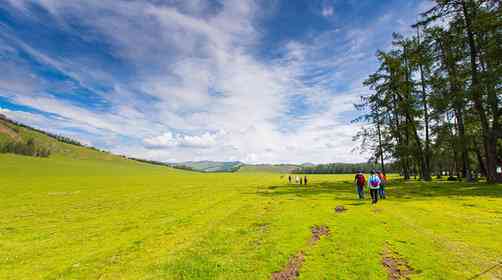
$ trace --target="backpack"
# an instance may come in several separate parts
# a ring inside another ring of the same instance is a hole
[[[360,186],[364,186],[365,184],[365,180],[366,182],[364,175],[360,175],[362,174],[358,175],[357,176],[357,185]]]
[[[379,178],[377,177],[379,176],[373,175],[372,175],[369,180],[370,186],[373,187],[378,187],[380,184],[381,183]]]
[[[381,185],[386,185],[387,182],[386,177],[383,173],[379,173],[378,176],[381,182]]]

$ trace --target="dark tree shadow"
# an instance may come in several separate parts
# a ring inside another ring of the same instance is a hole
[[[406,181],[398,179],[390,181],[386,188],[386,192],[389,199],[398,200],[426,200],[435,197],[442,197],[461,200],[465,196],[478,196],[490,198],[498,198],[502,197],[502,184],[471,183],[461,182],[439,181],[430,182],[412,181]],[[345,181],[322,181],[324,182],[314,183],[307,185],[293,185],[289,184],[258,187],[254,194],[270,197],[279,196],[306,197],[322,195],[328,194],[333,196],[333,199],[352,201],[357,201],[355,187],[351,182]]]

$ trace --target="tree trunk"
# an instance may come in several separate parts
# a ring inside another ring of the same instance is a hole
[[[465,135],[465,129],[463,116],[463,112],[461,108],[456,108],[455,111],[455,116],[457,120],[458,138],[459,136],[461,153],[462,167],[462,177],[467,179],[468,181],[472,181],[471,174],[469,159],[467,143]]]
[[[431,155],[430,146],[429,123],[428,101],[427,97],[426,86],[423,67],[422,62],[418,63],[420,75],[422,92],[422,99],[424,115],[425,137],[425,144],[424,159],[425,169],[428,173],[427,178],[424,173],[424,179],[429,181],[432,180],[430,173],[431,167],[430,161]],[[421,47],[420,38],[420,32],[418,24],[417,27],[417,38],[419,47]]]
[[[464,21],[467,32],[467,39],[469,48],[471,67],[472,85],[471,83],[472,91],[472,98],[475,108],[479,115],[482,132],[483,142],[485,150],[487,178],[488,183],[494,183],[502,179],[496,172],[497,164],[497,149],[496,142],[497,144],[495,133],[490,128],[489,121],[484,108],[478,69],[477,58],[478,52],[474,33],[473,29],[472,20],[475,9],[470,13],[465,0],[462,0],[461,3]],[[472,8],[474,4],[472,0],[468,0]]]
[[[409,143],[410,142],[409,140],[410,136],[409,135],[408,122],[406,118],[405,125],[405,144],[406,152],[404,153],[405,161],[405,180],[409,180],[410,178],[410,170]]]
[[[474,142],[474,148],[479,165],[480,168],[480,172],[482,176],[486,176],[486,169],[484,163],[484,162],[480,149],[481,148],[479,144],[475,141]]]
[[[382,140],[380,123],[380,119],[378,110],[377,108],[376,119],[377,125],[377,129],[379,145],[379,151],[381,167],[381,172],[385,173],[384,161],[382,144]]]
[[[399,95],[400,100],[405,106],[405,115],[407,122],[407,128],[411,125],[412,132],[417,145],[416,150],[417,156],[420,166],[420,171],[422,179],[429,181],[431,180],[430,172],[425,163],[425,156],[423,151],[422,144],[421,140],[418,134],[417,127],[416,123],[410,112],[410,108],[409,99],[412,90],[410,78],[411,74],[409,68],[407,55],[407,51],[406,47],[403,47],[404,62],[405,70],[405,82],[407,83],[405,93],[406,91],[406,99]]]
[[[462,177],[467,178],[468,182],[472,180],[471,176],[468,153],[467,141],[465,136],[465,132],[463,108],[465,107],[464,90],[460,88],[462,87],[459,83],[458,73],[456,64],[456,60],[452,58],[453,51],[447,38],[444,38],[439,42],[441,50],[441,58],[448,74],[448,79],[450,91],[450,95],[452,100],[456,121],[456,123],[460,145],[462,164]]]
[[[403,150],[403,141],[401,133],[401,126],[399,118],[399,112],[398,114],[396,95],[397,97],[397,91],[394,87],[394,94],[392,95],[392,99],[393,111],[392,109],[395,126],[395,130],[398,143],[398,152],[400,161],[400,165],[402,169],[403,176],[405,180],[409,180],[410,176],[407,151],[406,154]],[[408,140],[406,140],[405,146],[406,145],[408,145]],[[405,135],[407,139],[407,132]]]

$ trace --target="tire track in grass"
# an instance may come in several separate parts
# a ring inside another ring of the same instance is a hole
[[[493,263],[488,255],[481,254],[480,248],[475,245],[470,243],[466,240],[455,238],[449,231],[443,232],[439,229],[432,228],[425,222],[417,218],[417,216],[410,216],[413,212],[411,207],[407,207],[407,211],[398,211],[389,213],[393,216],[392,220],[398,221],[407,228],[420,235],[425,240],[429,241],[434,248],[439,250],[450,257],[442,260],[449,264],[458,264],[453,271],[450,268],[449,272],[458,277],[461,275],[466,277],[475,273],[487,264],[492,265]],[[452,215],[450,211],[453,211],[451,205],[447,205],[450,210],[441,214],[443,220],[451,219],[456,220],[466,217]],[[493,276],[498,272],[495,266],[495,269],[486,273]],[[412,207],[417,211],[421,211],[420,205]],[[458,269],[459,265],[463,268]],[[399,207],[405,207],[403,204]]]
[[[396,251],[392,250],[387,243],[382,253],[382,264],[386,267],[388,275],[388,280],[410,279],[407,277],[415,271],[408,263],[406,259],[399,255]]]
[[[227,215],[221,219],[212,227],[205,231],[204,238],[194,241],[192,246],[188,248],[180,255],[167,262],[161,267],[161,272],[163,277],[171,277],[176,279],[185,278],[192,279],[202,277],[212,279],[224,272],[226,276],[233,273],[241,273],[245,271],[256,272],[256,267],[249,268],[249,262],[244,261],[248,255],[249,250],[251,245],[255,245],[253,237],[261,235],[268,231],[269,223],[263,223],[263,214],[268,212],[268,207],[264,207],[260,201],[253,201],[253,203],[241,204],[241,206],[231,211],[227,211]],[[151,278],[155,279],[161,276],[156,275]],[[229,278],[230,279],[240,279],[241,277]],[[238,259],[233,256],[240,256]]]
[[[211,219],[207,224],[201,225],[198,229],[196,237],[191,239],[183,246],[177,246],[176,251],[169,252],[169,256],[163,262],[151,267],[152,272],[147,279],[158,279],[160,273],[163,277],[170,273],[176,272],[175,266],[183,266],[188,263],[189,264],[196,260],[204,262],[210,261],[204,253],[213,252],[209,255],[212,257],[214,252],[216,253],[227,250],[227,247],[222,247],[217,243],[221,238],[225,244],[231,244],[227,241],[231,240],[233,244],[242,244],[240,233],[254,224],[251,219],[242,219],[242,213],[258,213],[250,210],[256,208],[258,212],[261,210],[266,212],[269,208],[262,208],[263,201],[253,200],[255,201],[243,201],[240,194],[234,194],[224,206],[225,210],[216,212],[225,214],[215,219]],[[241,227],[241,221],[245,221],[245,226]],[[218,270],[224,269],[218,265]],[[224,255],[232,255],[227,253]]]
[[[185,250],[201,240],[224,220],[231,213],[244,206],[238,189],[224,186],[217,189],[215,194],[208,185],[191,185],[183,191],[190,190],[191,195],[183,194],[189,197],[198,196],[192,202],[192,206],[198,207],[189,213],[173,213],[172,217],[165,218],[152,216],[146,217],[144,222],[137,223],[136,238],[123,238],[122,242],[112,249],[93,254],[79,260],[79,265],[77,269],[71,265],[57,273],[51,273],[52,277],[56,278],[60,275],[84,275],[93,276],[98,275],[103,279],[113,279],[127,275],[132,278],[136,275],[140,276],[157,269],[164,263],[163,259],[175,258],[179,252]],[[210,199],[219,198],[209,204],[201,198],[208,198],[207,191],[211,191]],[[141,229],[147,229],[150,231],[145,234]],[[87,268],[93,267],[92,272]],[[251,188],[247,184],[245,188]],[[170,209],[175,211],[180,209]]]
[[[138,236],[139,240],[131,239],[125,240],[117,247],[106,252],[101,252],[101,256],[96,256],[97,253],[87,257],[83,260],[79,260],[80,267],[70,266],[60,272],[48,274],[47,278],[58,278],[64,275],[82,275],[73,273],[82,273],[90,278],[109,279],[121,278],[125,275],[132,277],[133,273],[138,273],[138,277],[144,273],[160,265],[159,260],[163,258],[176,255],[180,251],[190,247],[195,242],[202,239],[209,230],[217,226],[216,221],[220,222],[225,219],[229,211],[233,211],[243,206],[237,198],[239,193],[235,192],[201,208],[196,209],[192,211],[187,215],[179,216],[173,216],[171,219],[162,221],[163,224],[170,224],[169,228],[173,228],[166,237],[162,228],[151,231],[148,235]],[[148,228],[152,222],[151,220],[139,226],[139,229],[144,228]],[[84,267],[94,267],[93,271],[86,271]],[[203,221],[194,220],[194,217],[203,217]],[[157,263],[150,267],[144,263]],[[177,225],[176,221],[187,221]],[[143,262],[137,262],[138,259],[143,259]]]
[[[300,250],[296,255],[290,258],[286,266],[280,271],[272,273],[271,280],[292,280],[297,279],[300,274],[300,270],[303,265],[305,258],[304,251]],[[314,246],[318,242],[319,242],[322,236],[330,236],[330,230],[327,226],[323,225],[319,226],[320,225],[315,225],[311,227],[311,231],[312,235],[309,241],[308,246]]]

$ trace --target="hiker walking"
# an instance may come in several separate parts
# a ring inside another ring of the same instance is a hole
[[[385,191],[385,187],[387,183],[386,174],[380,171],[377,173],[380,180],[380,184],[379,191],[378,191],[380,199],[385,199],[386,197]]]
[[[304,184],[303,183],[303,177],[300,176],[300,185]]]
[[[355,182],[356,188],[357,194],[358,192],[359,199],[364,199],[364,186],[366,182],[366,179],[362,172],[362,170],[358,170],[357,174],[356,172],[354,183]]]
[[[375,170],[372,170],[371,174],[368,180],[368,186],[370,190],[370,194],[372,199],[372,204],[376,204],[378,201],[378,191],[380,187],[380,183],[381,183],[380,179],[377,174]]]
[[[307,185],[307,176],[304,176],[304,184]]]
[[[289,184],[291,184],[291,181],[292,179],[290,174],[288,177]]]

